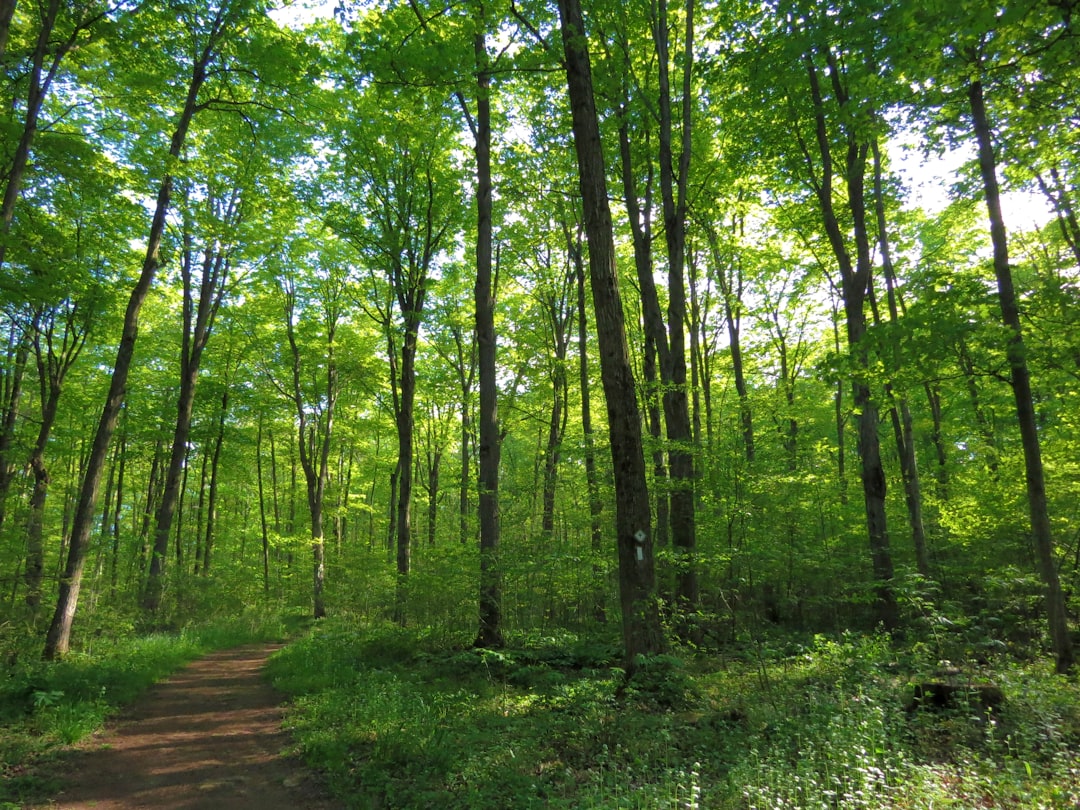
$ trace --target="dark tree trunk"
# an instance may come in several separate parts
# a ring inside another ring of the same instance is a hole
[[[477,11],[474,38],[474,55],[477,85],[475,133],[477,223],[475,299],[475,325],[478,353],[479,393],[479,428],[478,467],[480,550],[479,603],[479,626],[475,646],[483,648],[503,647],[502,622],[502,576],[498,556],[500,537],[500,520],[498,486],[501,445],[498,418],[496,353],[497,349],[494,321],[495,297],[492,268],[492,200],[490,78],[486,40],[486,16],[482,3]]]
[[[0,529],[5,522],[7,497],[17,467],[12,456],[12,446],[22,398],[22,387],[30,351],[31,333],[23,330],[13,324],[9,332],[8,345],[8,358],[11,362],[0,375],[0,393],[2,397],[3,414],[0,423]]]
[[[666,647],[657,604],[649,502],[639,413],[618,285],[612,220],[608,200],[606,175],[583,18],[579,0],[559,0],[561,28],[586,231],[589,248],[589,262],[603,386],[605,391],[615,483],[616,531],[626,673],[631,674],[638,668],[640,657],[662,653]]]
[[[10,31],[10,25],[14,15],[15,9],[17,4],[17,0],[0,0],[0,62],[2,62],[5,54]]]
[[[210,463],[210,477],[203,549],[203,558],[200,572],[204,577],[209,574],[214,544],[217,521],[220,459],[224,440],[226,416],[228,411],[229,399],[228,379],[225,379],[225,386],[221,399],[216,433]]]
[[[1056,658],[1056,670],[1065,674],[1074,668],[1075,660],[1062,591],[1058,575],[1052,530],[1049,516],[1039,434],[1020,316],[1009,260],[1007,234],[1001,210],[996,161],[982,83],[976,79],[968,89],[974,134],[978,145],[979,163],[988,214],[993,251],[993,261],[1003,322],[1011,334],[1006,347],[1025,461],[1025,473],[1032,531],[1046,594],[1045,601],[1050,634]]]
[[[262,451],[263,415],[259,414],[256,445],[256,466],[262,549],[263,587],[264,594],[268,594],[270,589],[269,562],[270,550],[268,524],[263,482]]]

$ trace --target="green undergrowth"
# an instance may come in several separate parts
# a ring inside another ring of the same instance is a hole
[[[250,615],[174,632],[137,635],[116,639],[97,637],[54,663],[40,661],[41,639],[34,634],[4,634],[3,666],[0,670],[0,808],[11,808],[47,798],[58,787],[51,765],[62,749],[97,731],[111,714],[137,697],[145,689],[206,652],[252,642],[286,638],[291,622],[278,616]]]
[[[638,674],[627,684],[614,643],[570,636],[513,638],[503,651],[474,650],[419,631],[330,620],[274,656],[270,666],[275,684],[295,697],[288,721],[302,755],[325,773],[333,790],[351,807],[360,808],[767,808],[1074,808],[1080,801],[1080,694],[1075,683],[1049,673],[1048,666],[1002,662],[950,676],[1001,686],[1006,701],[991,714],[962,694],[954,707],[938,710],[911,707],[912,685],[933,677],[937,661],[920,661],[918,648],[899,651],[880,638],[852,635],[730,647],[721,653],[689,652],[639,661]]]

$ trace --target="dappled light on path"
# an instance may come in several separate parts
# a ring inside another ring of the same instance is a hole
[[[195,810],[199,808],[256,808],[270,810],[301,807],[328,810],[334,806],[324,796],[318,783],[294,760],[284,755],[290,741],[281,728],[281,696],[265,681],[260,672],[267,659],[280,645],[256,645],[213,653],[148,691],[107,731],[95,736],[74,751],[64,766],[68,776],[65,788],[48,807],[65,809],[128,810],[136,808],[169,808],[173,810]]]

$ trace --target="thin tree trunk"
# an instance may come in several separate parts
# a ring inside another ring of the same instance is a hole
[[[121,426],[120,436],[117,451],[119,462],[116,486],[116,495],[112,525],[112,555],[110,563],[110,597],[115,599],[118,591],[118,575],[120,551],[121,525],[123,513],[123,502],[127,452],[126,424]]]
[[[1056,670],[1062,674],[1072,670],[1075,660],[1062,591],[1058,575],[1054,543],[1048,508],[1039,434],[1021,321],[1009,260],[1007,234],[1001,210],[996,161],[982,83],[977,79],[967,88],[974,134],[978,145],[980,174],[982,178],[993,249],[993,261],[1003,322],[1010,334],[1006,347],[1025,461],[1025,474],[1032,532],[1046,592],[1045,603],[1050,634],[1056,658]]]
[[[474,292],[479,394],[478,493],[480,538],[479,623],[475,646],[482,648],[498,648],[503,646],[502,576],[499,558],[500,518],[498,485],[501,445],[498,416],[497,347],[494,319],[495,291],[493,282],[492,207],[493,182],[491,163],[491,114],[490,105],[491,79],[486,40],[487,15],[483,3],[477,6],[475,17],[474,53],[477,87],[475,130],[477,228],[476,249],[476,275]]]
[[[662,653],[666,647],[657,604],[649,502],[640,420],[617,277],[614,233],[608,199],[606,175],[584,23],[579,0],[560,0],[559,5],[563,46],[584,215],[602,378],[606,396],[613,467],[615,473],[616,529],[626,672],[631,675],[637,670],[641,657]]]
[[[753,421],[744,369],[741,339],[741,326],[743,281],[741,262],[736,258],[732,257],[730,277],[726,268],[717,233],[712,226],[707,231],[711,254],[723,300],[725,321],[727,328],[732,366],[733,379],[738,397],[745,455],[748,463],[754,463],[755,453]]]
[[[13,361],[0,377],[3,409],[3,417],[0,426],[0,529],[6,520],[6,504],[11,482],[17,469],[16,464],[12,458],[12,449],[22,396],[22,387],[30,352],[31,332],[37,329],[36,317],[31,331],[21,330],[13,323],[8,338],[8,357]]]
[[[217,520],[220,462],[225,432],[225,425],[229,402],[228,378],[226,377],[224,390],[221,398],[217,429],[210,464],[210,478],[205,529],[204,551],[201,572],[202,576],[207,576],[210,570],[211,556],[214,545]]]
[[[256,447],[256,465],[262,549],[263,579],[263,586],[264,594],[268,594],[270,589],[269,560],[270,547],[267,515],[264,491],[262,457],[263,416],[260,412],[258,423]]]

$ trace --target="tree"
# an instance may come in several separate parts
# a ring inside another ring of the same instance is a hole
[[[639,665],[639,657],[660,653],[666,646],[660,624],[655,589],[655,569],[651,533],[651,521],[640,422],[617,278],[613,226],[608,201],[606,172],[595,102],[586,32],[579,0],[559,0],[560,21],[586,234],[588,239],[590,275],[601,360],[601,376],[606,398],[616,497],[616,529],[623,636],[627,673],[633,673]]]
[[[389,362],[390,386],[398,440],[396,523],[397,594],[395,618],[402,623],[406,622],[408,577],[411,565],[411,506],[413,493],[416,362],[420,329],[433,275],[444,252],[451,248],[461,214],[460,201],[449,160],[448,120],[444,106],[418,97],[409,110],[393,109],[380,97],[381,91],[374,88],[369,96],[355,99],[340,171],[356,192],[329,201],[329,225],[357,251],[364,308],[384,332]]]

